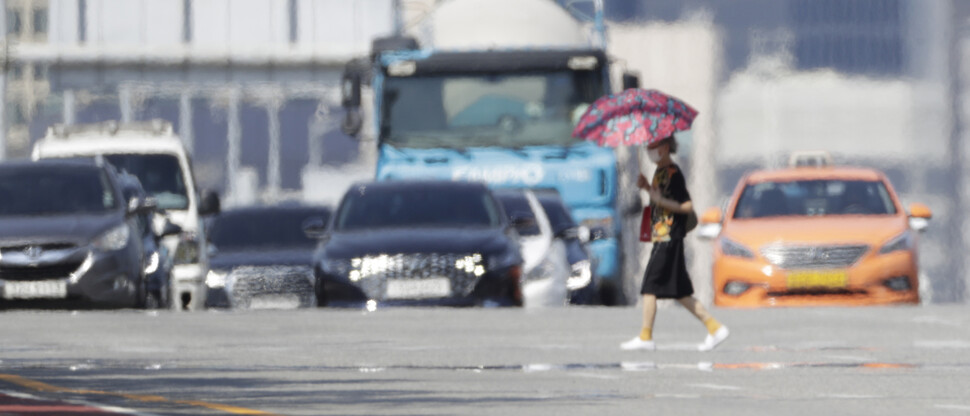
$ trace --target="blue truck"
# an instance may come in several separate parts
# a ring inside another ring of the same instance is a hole
[[[417,33],[433,33],[424,40],[402,35],[374,40],[371,56],[350,62],[343,77],[344,132],[359,137],[369,128],[376,143],[376,180],[435,178],[485,182],[494,187],[554,188],[558,190],[578,223],[591,231],[591,248],[604,304],[623,303],[622,210],[618,203],[620,177],[616,152],[570,136],[576,121],[590,103],[611,91],[611,63],[601,41],[603,34],[601,2],[596,1],[596,22],[591,31],[559,4],[549,0],[453,0],[439,3]],[[636,86],[636,76],[625,74],[623,87]]]

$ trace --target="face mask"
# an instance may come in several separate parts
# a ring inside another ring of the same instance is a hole
[[[647,152],[648,158],[654,163],[659,163],[661,160],[661,156],[659,151],[659,147],[654,149],[648,149]]]

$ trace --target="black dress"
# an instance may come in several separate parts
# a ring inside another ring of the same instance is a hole
[[[690,277],[687,270],[684,252],[684,238],[686,234],[687,214],[676,214],[651,203],[653,248],[644,275],[640,294],[652,294],[659,298],[672,298],[677,299],[690,296],[694,293]],[[653,186],[659,188],[662,196],[680,203],[691,200],[684,177],[678,165],[672,164],[666,167],[658,168],[653,177]]]

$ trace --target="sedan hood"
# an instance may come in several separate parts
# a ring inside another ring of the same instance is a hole
[[[84,245],[112,226],[123,223],[123,217],[116,213],[96,215],[56,216],[12,217],[0,218],[0,244],[8,245],[13,244],[72,243],[79,245]]]
[[[908,219],[904,216],[834,216],[832,217],[785,217],[762,219],[731,220],[727,222],[721,235],[756,250],[768,244],[780,242],[811,245],[818,244],[864,244],[877,247],[908,229]]]
[[[477,229],[471,228],[449,229],[438,229],[416,228],[406,229],[334,233],[324,248],[329,258],[350,258],[373,254],[449,253],[457,254],[478,252],[489,253],[505,250],[509,243],[509,237],[500,229]]]
[[[245,250],[218,251],[210,259],[210,268],[226,270],[242,266],[300,266],[304,265],[309,267],[312,263],[313,251],[312,249],[296,249],[254,250],[249,249]]]

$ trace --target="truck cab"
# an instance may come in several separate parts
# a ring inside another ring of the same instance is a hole
[[[416,38],[401,36],[374,40],[371,57],[350,62],[344,76],[343,103],[347,111],[343,131],[358,137],[367,126],[376,142],[376,179],[383,180],[430,178],[484,182],[497,189],[510,187],[556,189],[570,208],[577,223],[592,229],[591,251],[596,258],[597,272],[608,290],[619,291],[623,256],[620,244],[617,159],[613,150],[571,136],[577,119],[595,99],[610,93],[610,62],[603,48],[587,40],[586,29],[554,2],[545,0],[511,1],[475,0],[452,0],[437,7],[424,22],[434,34],[424,45]],[[550,25],[536,25],[522,19],[524,13],[534,13]],[[459,28],[475,35],[463,44]],[[488,32],[503,32],[489,37]]]
[[[144,188],[157,202],[157,209],[161,214],[156,229],[161,230],[173,224],[181,230],[177,233],[162,231],[158,234],[171,234],[163,237],[162,243],[169,253],[173,253],[172,286],[170,298],[183,309],[202,309],[205,294],[203,282],[208,271],[208,255],[205,244],[204,216],[218,214],[220,207],[219,198],[214,192],[198,190],[194,178],[190,158],[181,140],[173,132],[171,123],[160,119],[146,122],[122,123],[112,121],[94,124],[58,125],[49,128],[46,135],[34,145],[32,159],[76,158],[101,157],[120,170],[136,176]]]

